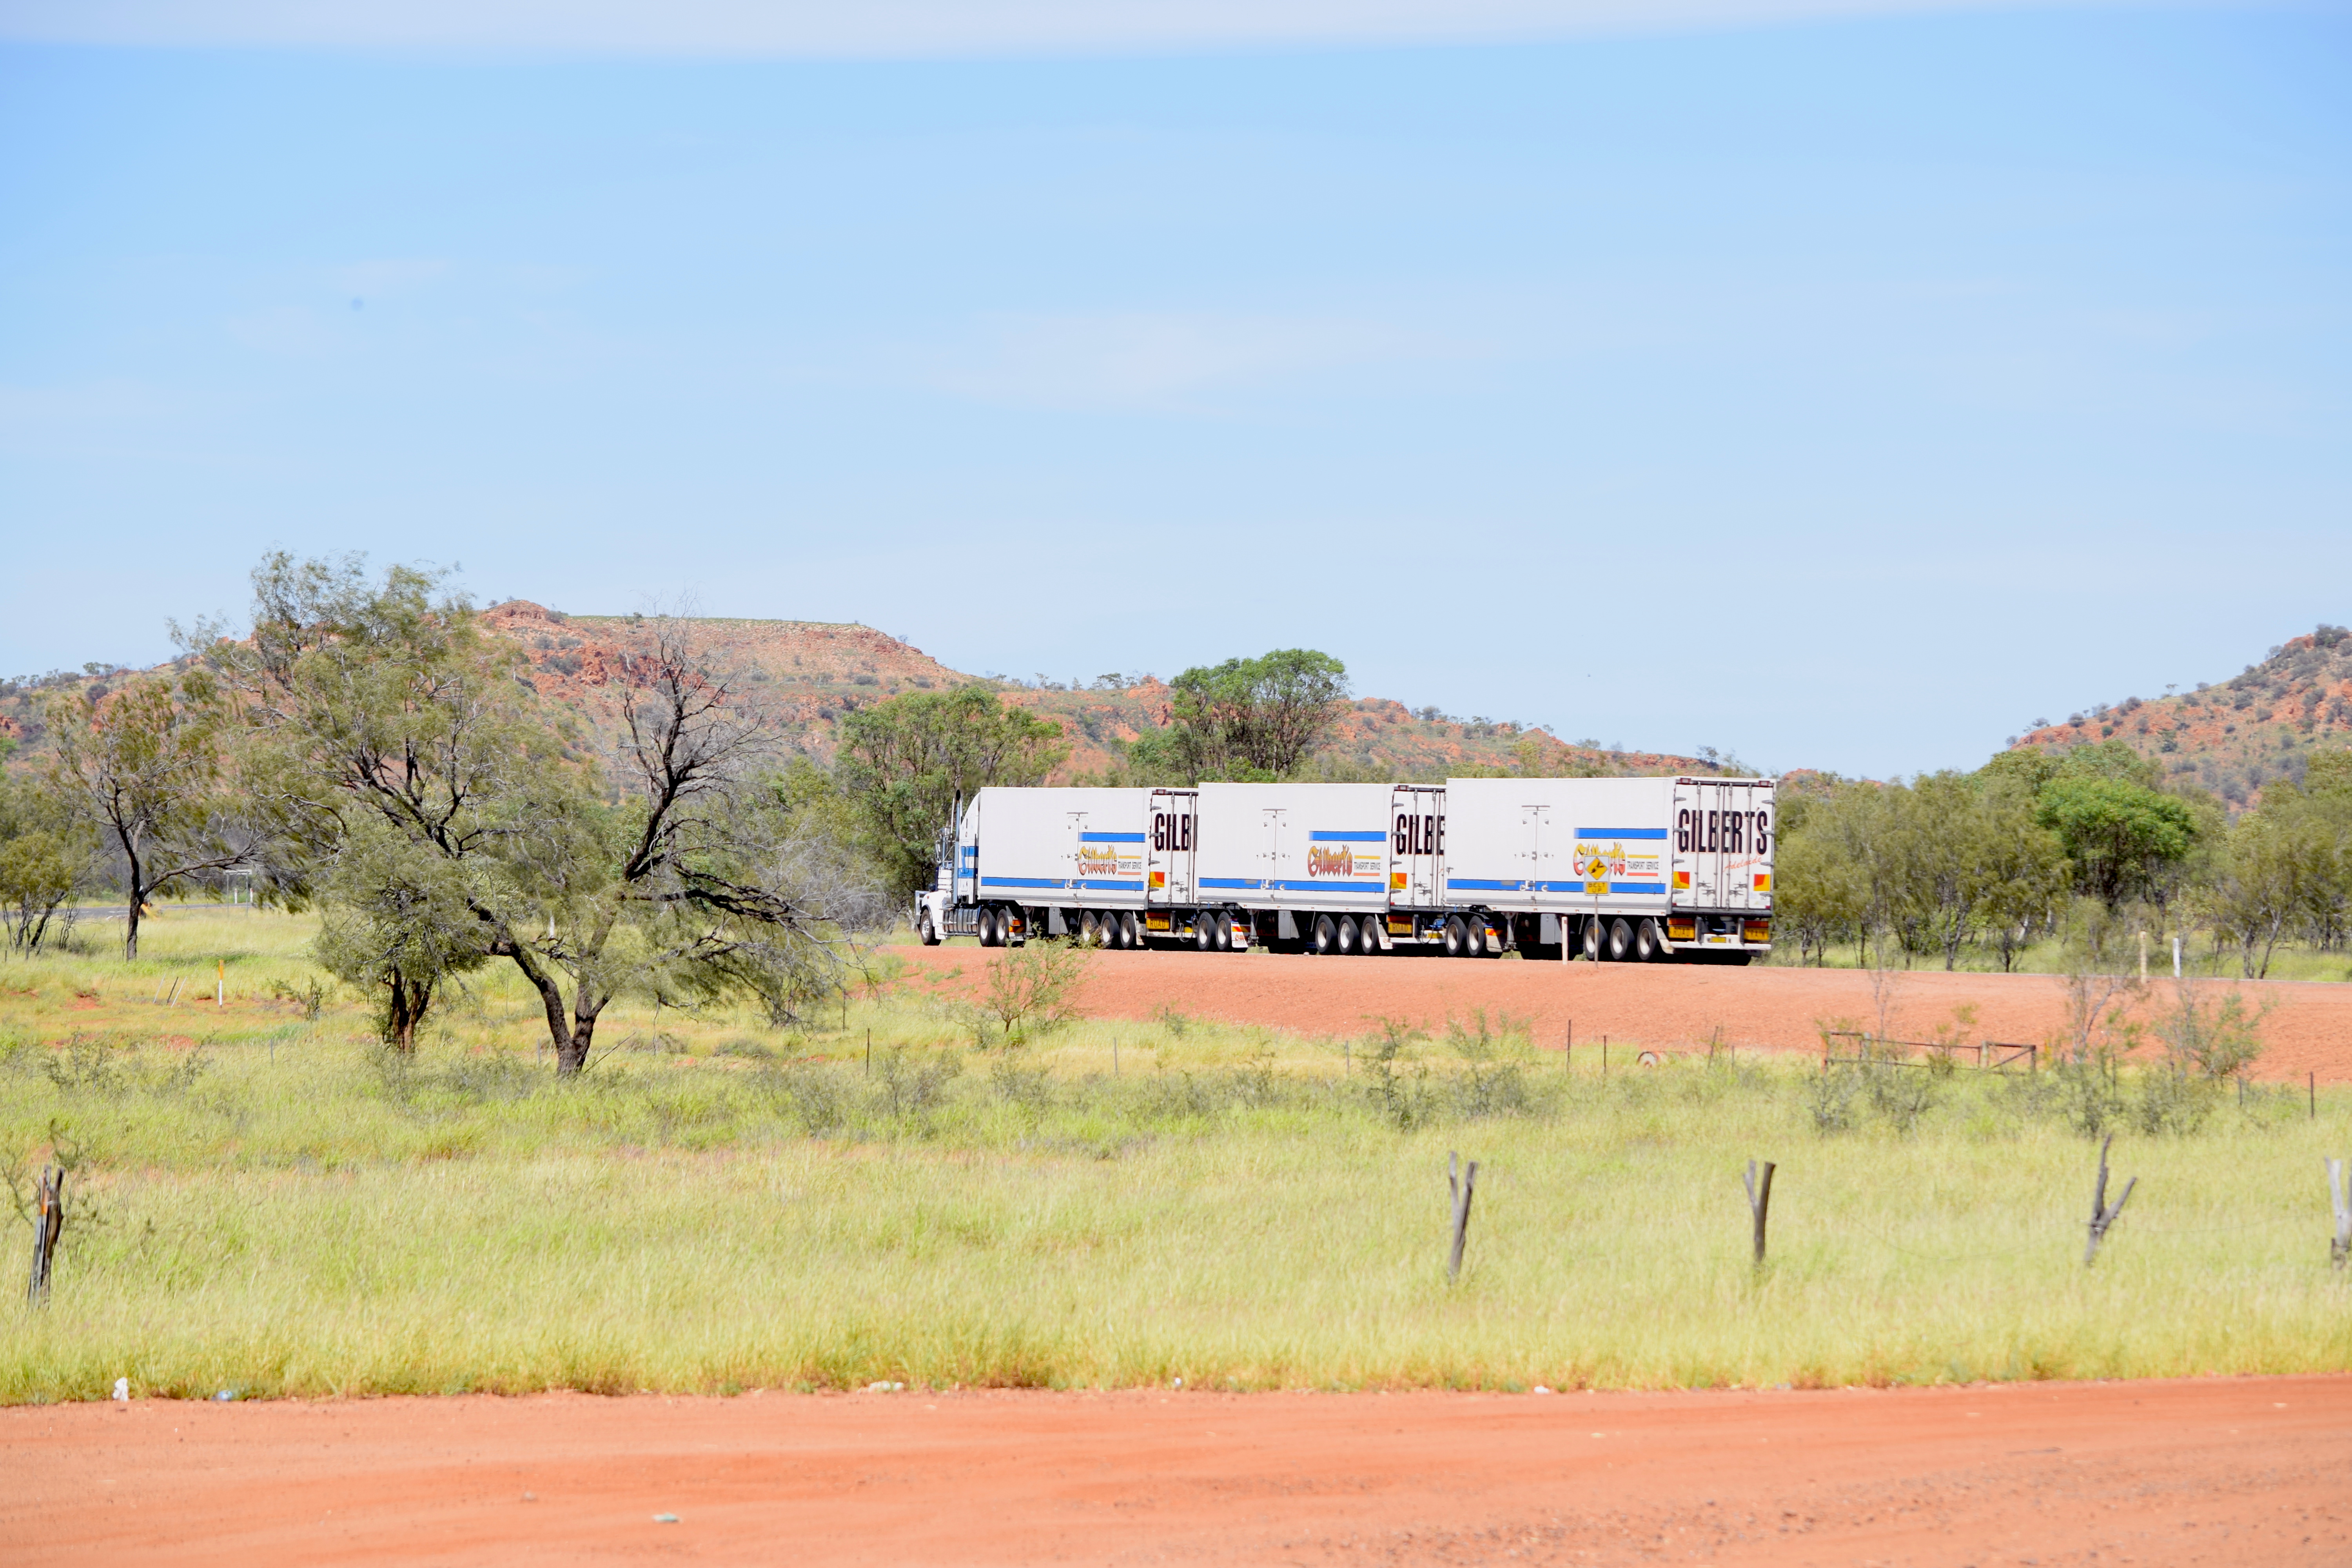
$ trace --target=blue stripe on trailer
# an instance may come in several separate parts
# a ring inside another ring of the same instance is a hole
[[[1142,891],[1145,886],[1142,880],[1077,879],[1071,884],[1073,888],[1083,890],[1103,890]]]
[[[1198,884],[1205,888],[1239,889],[1257,889],[1265,886],[1262,880],[1240,879],[1201,878]]]
[[[1653,840],[1664,840],[1668,837],[1668,829],[1662,828],[1578,827],[1575,836],[1580,838],[1611,838]]]
[[[1346,880],[1309,880],[1276,881],[1270,885],[1276,890],[1339,891],[1354,892],[1384,890],[1381,881]]]
[[[1082,832],[1079,838],[1084,842],[1139,843],[1145,842],[1146,835],[1139,832]]]
[[[1589,885],[1580,880],[1532,882],[1476,879],[1448,879],[1448,889],[1513,891],[1534,891],[1579,894],[1587,892]],[[1611,893],[1663,894],[1667,890],[1663,883],[1633,882],[1612,882],[1607,889]]]
[[[1381,843],[1387,840],[1389,834],[1384,830],[1373,830],[1329,831],[1310,831],[1308,837],[1310,842]]]
[[[1045,879],[1004,877],[983,877],[979,879],[983,887],[1002,887],[1053,889],[1064,887],[1068,884],[1062,880]]]

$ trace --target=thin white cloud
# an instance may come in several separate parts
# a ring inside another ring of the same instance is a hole
[[[1973,9],[2020,8],[2032,0],[871,0],[862,5],[833,0],[0,0],[0,39],[137,46],[267,46],[363,49],[556,52],[798,57],[880,57],[1454,40],[1753,26],[1810,19]]]
[[[391,258],[357,261],[336,269],[332,279],[340,291],[353,296],[373,299],[407,295],[442,279],[450,273],[449,264],[439,259]]]
[[[1370,322],[1290,317],[1143,311],[997,317],[982,322],[963,340],[922,355],[908,368],[910,379],[936,389],[982,401],[1080,407],[1151,406],[1191,403],[1210,395],[1389,363],[1461,357],[1469,347]]]

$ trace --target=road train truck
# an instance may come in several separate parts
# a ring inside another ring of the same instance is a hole
[[[940,835],[935,886],[919,895],[913,918],[926,943],[969,934],[992,946],[1056,935],[1112,947],[1158,946],[1370,955],[1414,951],[1489,958],[1515,949],[1528,957],[1744,963],[1770,948],[1775,796],[1771,779],[1660,777],[1601,779],[1451,778],[1444,784],[1205,783],[1191,789],[991,787],[962,803]]]

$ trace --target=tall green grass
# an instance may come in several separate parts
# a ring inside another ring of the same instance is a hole
[[[2093,1268],[2080,1261],[2096,1153],[2050,1080],[1907,1071],[1925,1105],[1795,1062],[1696,1056],[1599,1075],[1475,1018],[1446,1037],[1319,1041],[1185,1021],[1082,1023],[1016,1053],[973,1052],[955,1016],[908,982],[788,1037],[724,1015],[623,1017],[607,1027],[615,1049],[582,1081],[558,1084],[535,1056],[527,1001],[488,981],[453,1006],[415,1061],[375,1049],[348,997],[320,1016],[238,990],[202,1032],[186,1009],[110,1000],[122,966],[49,960],[0,970],[0,1153],[71,1160],[76,1200],[48,1306],[0,1305],[0,1401],[102,1397],[118,1376],[155,1395],[853,1386],[866,1383],[1278,1387],[1758,1385],[2341,1370],[2352,1366],[2352,1285],[2328,1267],[2321,1155],[2352,1152],[2352,1101],[2206,1096],[2194,1131],[2119,1138],[2114,1164],[2140,1184]],[[1445,1280],[1445,1160],[1452,1150],[1482,1163],[1464,1277]],[[1752,1268],[1740,1170],[1750,1156],[1779,1161],[1768,1267]],[[255,925],[247,974],[302,976],[299,942]],[[2126,1072],[2117,1111],[2127,1129],[2152,1097]]]
[[[2265,978],[2277,981],[2352,982],[2352,952],[2311,943],[2282,943],[2272,955]],[[2195,933],[2184,944],[2182,972],[2189,978],[2242,979],[2243,973],[2242,953],[2234,946],[2217,946],[2210,933]],[[2067,955],[2060,941],[2045,940],[2027,945],[2012,954],[2009,971],[2019,973],[2053,974],[2065,972]],[[1820,967],[1850,969],[1863,967],[1879,956],[1875,943],[1866,952],[1858,942],[1832,943],[1820,957]],[[2003,970],[1998,949],[1969,943],[1958,954],[1956,969],[1969,973],[1998,973]],[[2148,956],[2150,976],[2170,976],[2171,957],[2168,934],[2152,936]],[[1783,967],[1814,966],[1815,958],[1801,953],[1793,940],[1778,944],[1769,962]],[[1920,971],[1943,970],[1940,952],[1912,955],[1908,967]],[[1892,963],[1902,968],[1902,954],[1890,949]]]

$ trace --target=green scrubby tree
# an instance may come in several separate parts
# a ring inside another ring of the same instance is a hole
[[[56,744],[47,782],[74,818],[102,837],[117,862],[127,905],[124,947],[125,961],[137,959],[142,919],[148,900],[204,874],[253,867],[260,859],[257,836],[244,821],[243,803],[223,790],[224,763],[211,677],[204,669],[138,677],[100,697],[91,688],[57,693],[46,714]]]
[[[1347,700],[1349,686],[1345,665],[1331,655],[1310,649],[1278,649],[1255,658],[1232,658],[1218,666],[1189,668],[1172,680],[1168,728],[1142,736],[1130,752],[1130,772],[1160,782],[1190,784],[1206,780],[1275,780],[1295,776],[1310,755],[1327,740]]]
[[[866,825],[866,841],[894,898],[904,899],[930,881],[938,837],[959,799],[967,800],[982,786],[1040,784],[1070,753],[1059,725],[1004,702],[993,689],[971,685],[949,692],[909,692],[844,717],[839,766],[843,785]]]
[[[93,863],[97,847],[96,834],[88,823],[77,820],[65,801],[43,781],[0,773],[0,920],[11,948],[25,953],[40,950],[61,910],[83,885]],[[0,758],[6,754],[5,742],[0,742]]]

